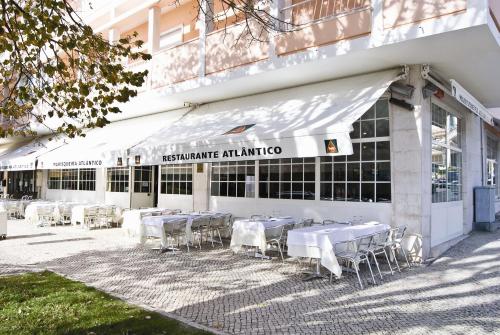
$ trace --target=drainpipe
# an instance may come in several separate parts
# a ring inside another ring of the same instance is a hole
[[[484,186],[485,184],[484,180],[485,178],[484,173],[485,175],[484,162],[485,162],[484,157],[484,144],[483,125],[483,121],[480,117],[480,124],[479,122],[480,130],[480,141],[481,145],[480,146],[481,166],[481,186]]]

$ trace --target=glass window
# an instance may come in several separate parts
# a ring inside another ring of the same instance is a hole
[[[325,201],[382,202],[391,202],[391,175],[389,129],[389,114],[388,99],[382,98],[358,120],[353,124],[354,130],[350,135],[353,142],[354,155],[329,157],[320,157],[320,199]]]
[[[135,166],[134,169],[134,193],[152,193],[153,174],[153,170],[152,166]]]
[[[78,169],[62,169],[61,172],[61,181],[62,179],[61,185],[61,189],[68,190],[77,190],[78,188]]]
[[[96,169],[94,168],[86,168],[84,169],[79,169],[79,188],[80,190],[91,191],[95,191],[96,185]]]
[[[129,167],[118,167],[116,168],[107,168],[107,192],[129,192]]]
[[[193,168],[192,164],[177,164],[175,165],[166,165],[161,167],[161,179],[160,192],[163,194],[192,195],[192,178]]]
[[[294,158],[292,159],[283,159],[263,160],[259,161],[259,171],[260,175],[259,188],[259,198],[266,198],[289,199],[311,200],[315,200],[315,158]],[[332,172],[331,167],[329,171],[324,170],[321,173],[327,177],[324,178],[331,178]]]
[[[497,141],[487,136],[487,185],[494,186],[496,190],[496,194],[497,198],[500,195],[499,190],[499,186],[497,181],[498,169],[497,157],[498,147]]]
[[[214,196],[241,197],[255,197],[255,161],[239,161],[237,162],[230,162],[212,163],[211,176],[211,195]],[[262,177],[267,180],[268,176],[269,175],[265,174]]]
[[[48,189],[61,189],[61,170],[59,169],[55,169],[57,170],[48,170]]]
[[[461,122],[459,118],[436,104],[432,104],[432,203],[438,203],[443,202],[458,201],[462,199],[462,165],[461,142]]]

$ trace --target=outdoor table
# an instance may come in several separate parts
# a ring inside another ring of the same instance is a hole
[[[141,244],[143,244],[147,237],[153,237],[160,238],[162,248],[167,248],[168,244],[165,226],[172,222],[176,221],[180,219],[187,219],[186,228],[186,239],[188,242],[192,242],[192,233],[191,226],[194,218],[201,216],[206,216],[211,217],[218,214],[206,213],[201,214],[199,213],[192,213],[188,214],[176,214],[156,216],[149,216],[142,218],[140,226],[139,239]]]
[[[84,223],[86,210],[90,208],[106,208],[111,206],[112,205],[92,204],[86,204],[84,205],[74,205],[71,210],[71,224],[74,225],[80,224]],[[115,206],[115,210],[113,214],[113,222],[117,222],[120,220],[121,216],[121,208]]]
[[[319,259],[315,275],[320,277],[319,268],[320,263],[337,277],[341,276],[342,270],[337,261],[334,250],[334,245],[339,242],[349,241],[365,235],[375,234],[390,229],[389,225],[379,223],[374,221],[356,225],[332,224],[328,225],[314,226],[291,230],[288,233],[287,244],[288,250],[287,252],[289,256]]]
[[[233,231],[231,239],[230,248],[234,253],[239,252],[242,246],[249,246],[258,247],[263,255],[265,255],[266,245],[265,229],[280,226],[287,224],[294,224],[295,220],[290,217],[280,217],[276,218],[271,218],[264,220],[259,220],[245,219],[235,220],[233,224]]]
[[[46,207],[49,208],[53,208],[53,210],[54,218],[56,222],[60,220],[60,213],[58,203],[54,202],[32,202],[26,207],[25,212],[25,218],[26,222],[33,224],[38,224],[39,222],[38,212],[38,208]]]
[[[153,213],[157,213],[168,214],[174,213],[174,210],[170,210],[162,208],[148,208],[144,209],[135,209],[124,211],[122,214],[122,229],[124,229],[129,237],[140,237],[141,233],[141,226],[140,228],[142,218],[146,215]]]

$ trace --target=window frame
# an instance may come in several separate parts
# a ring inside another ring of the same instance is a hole
[[[390,203],[392,203],[393,188],[392,187],[392,135],[391,128],[392,122],[390,102],[388,96],[382,96],[375,104],[353,123],[354,131],[358,131],[357,135],[351,133],[353,149],[359,146],[358,158],[356,160],[356,149],[354,155],[336,156],[323,156],[319,157],[319,201],[342,202]],[[378,143],[383,143],[388,142],[388,159],[378,159]],[[379,200],[377,190],[383,185],[388,185],[389,189],[390,200]],[[379,180],[378,170],[380,164],[388,164],[389,180]],[[373,143],[373,158],[369,159],[363,159],[363,144]],[[363,165],[373,165],[373,179],[363,180]],[[373,195],[371,199],[363,200],[363,185],[373,185]],[[348,175],[348,171],[349,165],[356,165],[358,169],[358,176],[357,180],[349,180]],[[373,123],[373,136],[369,137],[363,137],[363,123]],[[378,131],[377,123],[382,121],[387,124],[387,130],[388,134],[384,136],[377,136]],[[387,114],[378,118],[377,111],[377,104],[383,100],[387,108]],[[339,166],[343,166],[344,174],[344,179],[335,181],[335,170]],[[353,199],[348,197],[349,187],[357,184],[357,197]],[[343,184],[343,197],[335,197],[335,186]],[[330,181],[323,179],[323,173],[327,172],[331,175]],[[324,196],[326,190],[332,195],[329,198]],[[330,167],[330,171],[323,170],[323,166]],[[373,116],[369,116],[372,111],[373,108]]]
[[[106,169],[106,192],[115,193],[128,193],[130,190],[130,167],[111,167]],[[113,171],[121,171],[127,173],[121,174],[116,174],[114,179],[110,178]],[[125,175],[129,178],[122,178],[119,176]],[[117,175],[120,178],[117,179]]]
[[[154,181],[153,175],[154,171],[153,166],[133,166],[133,177],[134,175],[133,184],[133,193],[145,193],[150,194],[153,190],[153,179]],[[144,186],[144,183],[147,183],[147,186]],[[138,174],[140,178],[136,178]]]
[[[257,161],[251,160],[241,160],[243,161],[221,162],[212,162],[210,168],[210,196],[216,197],[239,198],[255,198],[256,194],[257,176]],[[234,178],[229,176],[230,168],[231,167],[235,169]],[[228,173],[214,173],[215,170],[219,170],[226,169]],[[229,188],[230,190],[230,183],[234,188],[234,195],[230,195]],[[221,194],[221,184],[225,184],[225,194]],[[220,177],[226,175],[225,181]],[[253,175],[250,173],[253,168]],[[239,176],[244,176],[241,180]],[[239,191],[242,190],[242,195]]]
[[[430,110],[431,116],[430,125],[431,129],[430,133],[431,139],[431,197],[431,201],[433,204],[455,202],[463,201],[463,153],[464,125],[465,119],[456,110],[444,103],[434,98],[430,99]],[[434,187],[438,184],[434,182],[434,162],[432,158],[432,152],[435,146],[439,147],[444,150],[446,161],[443,163],[446,168],[446,196],[445,200],[440,199],[436,199],[434,195]],[[449,172],[451,157],[453,153],[458,153],[460,157],[459,177],[460,183],[456,185],[459,186],[458,199],[450,199],[449,182]],[[435,142],[432,137],[433,136],[432,127],[434,110],[433,105],[434,105],[446,112],[445,121],[445,142],[443,143]],[[458,134],[460,138],[460,147],[450,144],[448,131],[448,119],[449,115],[456,117],[460,122],[460,128]]]
[[[173,164],[161,165],[159,169],[160,176],[159,180],[159,184],[160,190],[159,194],[172,195],[187,195],[191,196],[193,194],[193,190],[194,164],[190,163],[185,163],[181,164]],[[171,179],[169,179],[169,175],[172,175]],[[184,175],[185,173],[185,177],[181,177]]]

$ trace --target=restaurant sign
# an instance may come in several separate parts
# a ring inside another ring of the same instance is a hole
[[[197,142],[138,147],[132,148],[129,156],[140,155],[140,165],[146,165],[215,162],[270,159],[305,157],[313,157],[333,155],[351,155],[353,152],[349,132],[341,133],[317,135],[309,135],[281,138],[247,140],[241,141],[223,141],[219,138],[209,141]],[[134,165],[139,165],[136,161]]]
[[[493,125],[493,118],[488,109],[481,104],[476,98],[462,87],[459,83],[454,80],[451,80],[452,92],[453,97],[457,100],[463,105],[486,122],[491,125]]]

